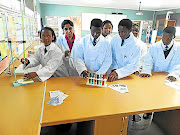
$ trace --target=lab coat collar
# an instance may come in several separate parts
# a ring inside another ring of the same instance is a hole
[[[98,43],[102,37],[101,36],[103,35],[101,35],[96,39],[96,43]],[[90,38],[92,42],[94,39],[94,38],[90,33]]]
[[[128,42],[133,39],[134,36],[133,35],[131,31],[130,36],[130,37],[126,39],[124,39],[124,42]]]
[[[134,38],[133,34],[130,33],[130,37],[126,39],[124,39],[124,45],[120,47],[125,48],[127,47],[127,43],[133,42],[132,41]],[[122,40],[120,36],[119,37],[121,40],[122,43]]]
[[[173,57],[176,52],[178,48],[176,47],[178,47],[175,41],[174,42],[173,46],[166,59],[168,60],[168,59]],[[162,40],[160,40],[158,45],[157,48],[159,51],[157,52],[162,53],[163,59],[164,57],[164,51],[163,53],[164,49],[163,46],[164,48]]]
[[[56,44],[52,42],[49,46],[46,47],[47,51],[48,52],[44,55],[47,55],[49,51],[54,49],[55,45]],[[45,45],[43,45],[41,52],[41,54],[44,54]]]
[[[168,51],[174,43],[175,42],[174,39],[169,43],[171,44],[167,45],[168,47]],[[167,50],[165,49],[166,45],[164,45],[162,40],[161,39],[161,43],[163,50]]]

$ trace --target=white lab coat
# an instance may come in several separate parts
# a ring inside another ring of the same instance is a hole
[[[118,34],[114,36],[111,41],[112,55],[112,63],[111,67],[112,69],[116,69],[115,71],[117,72],[118,76],[117,78],[119,79],[130,75],[136,71],[138,70],[140,55],[140,46],[136,38],[135,38],[131,33],[129,38],[124,40],[124,44],[122,47],[121,44],[122,40]]]
[[[104,38],[107,39],[110,44],[112,37],[111,35],[110,35],[108,35]]]
[[[28,58],[30,62],[25,68],[35,67],[41,64],[42,66],[43,67],[36,72],[39,78],[42,82],[48,79],[52,76],[57,77],[63,77],[68,76],[68,73],[63,62],[63,54],[62,52],[55,43],[51,43],[47,48],[47,51],[45,55],[44,53],[45,46],[40,47],[35,53],[32,57]]]
[[[101,35],[99,40],[95,46],[92,43],[91,34],[89,34],[81,39],[76,49],[75,54],[76,58],[75,59],[75,65],[77,70],[80,76],[84,70],[86,70],[92,72],[101,74],[105,74],[109,68],[112,62],[112,57],[111,48],[108,41]]]
[[[149,49],[147,54],[143,56],[143,66],[142,73],[152,75],[151,72],[151,71],[156,72],[167,72],[169,73],[168,76],[173,76],[178,79],[180,74],[180,45],[176,42],[174,40],[174,44],[171,50],[166,58],[165,60],[165,58],[163,48],[164,50],[164,46],[162,40],[161,40],[153,45],[151,45]]]
[[[138,44],[139,46],[140,44],[141,51],[140,58],[139,67],[138,71],[141,72],[142,70],[142,58],[147,52],[147,46],[141,39],[137,38]]]
[[[78,76],[78,74],[75,68],[74,63],[73,57],[74,51],[76,49],[73,49],[77,46],[80,39],[81,38],[75,37],[74,43],[72,48],[71,50],[71,54],[69,56],[63,57],[63,60],[66,67],[68,71],[69,76]],[[60,50],[63,50],[63,53],[65,53],[65,51],[70,50],[69,46],[65,37],[65,35],[63,35],[57,38],[57,42],[58,46],[62,49]]]

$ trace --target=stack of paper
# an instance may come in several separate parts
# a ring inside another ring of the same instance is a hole
[[[47,102],[47,104],[55,106],[58,105],[62,104],[64,99],[65,99],[69,96],[65,94],[64,93],[59,91],[60,90],[55,90],[57,91],[49,91],[50,97],[50,101]]]
[[[124,93],[129,92],[127,86],[128,85],[118,84],[111,84],[113,85],[109,85],[108,87],[123,94]]]

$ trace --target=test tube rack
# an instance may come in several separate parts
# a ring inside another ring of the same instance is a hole
[[[89,73],[89,78],[88,76],[86,85],[96,86],[101,87],[107,87],[106,81],[108,80],[106,78],[105,80],[105,75],[92,73]]]

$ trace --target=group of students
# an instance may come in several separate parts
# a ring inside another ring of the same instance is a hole
[[[99,19],[93,19],[90,24],[90,34],[82,38],[78,38],[74,33],[74,25],[72,21],[68,20],[64,20],[61,25],[64,33],[64,35],[57,38],[56,42],[56,36],[52,28],[46,27],[43,28],[40,33],[40,37],[45,45],[38,49],[36,53],[30,58],[24,58],[20,60],[24,64],[25,68],[33,67],[41,64],[43,67],[36,72],[29,73],[23,76],[32,79],[38,77],[41,82],[53,77],[80,76],[84,78],[88,78],[89,72],[100,74],[104,74],[108,75],[108,81],[111,82],[128,76],[132,74],[137,74],[141,77],[148,77],[152,76],[152,72],[169,72],[167,79],[171,81],[175,81],[179,78],[180,74],[180,45],[174,40],[176,31],[175,27],[167,26],[163,31],[162,38],[163,39],[153,45],[147,50],[147,45],[139,39],[138,40],[137,34],[139,30],[137,25],[132,23],[132,21],[128,19],[123,19],[119,22],[118,27],[118,34],[111,38],[111,34],[113,27],[111,21],[107,20],[103,22]]]
[[[167,80],[174,81],[178,79],[180,74],[180,61],[179,57],[180,53],[180,46],[174,41],[175,35],[175,27],[170,26],[166,27],[163,31],[162,40],[150,46],[150,47],[147,53],[147,46],[141,40],[136,37],[136,30],[134,30],[136,26],[132,24],[132,21],[128,19],[123,19],[119,22],[118,27],[118,34],[111,39],[110,35],[112,31],[113,26],[111,22],[107,20],[103,22],[99,19],[92,19],[90,26],[90,34],[84,37],[80,38],[76,37],[74,33],[74,27],[73,23],[69,20],[64,20],[62,23],[62,27],[64,35],[57,38],[57,43],[56,40],[56,36],[53,30],[49,27],[45,27],[41,30],[40,35],[44,46],[40,47],[37,51],[32,57],[28,58],[24,58],[20,61],[25,65],[25,68],[33,67],[41,64],[43,68],[40,69],[36,72],[29,73],[24,76],[32,79],[38,77],[42,81],[46,80],[53,76],[53,77],[76,76],[88,77],[88,72],[93,72],[99,74],[108,74],[108,81],[112,82],[117,79],[121,79],[134,73],[140,73],[140,77],[148,77],[152,75],[150,71],[159,72],[168,72]],[[135,35],[134,37],[133,32]]]

